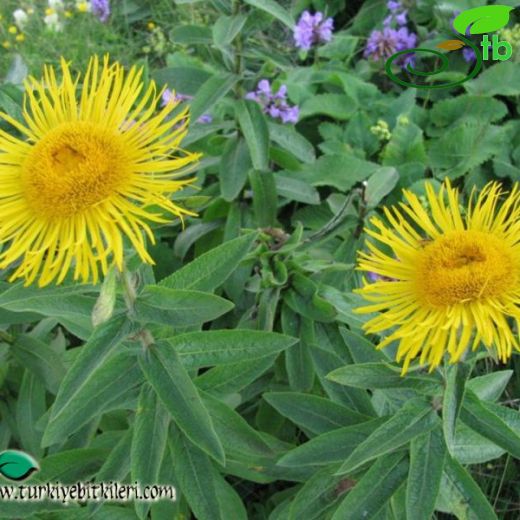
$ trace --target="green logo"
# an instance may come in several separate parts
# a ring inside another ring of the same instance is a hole
[[[454,29],[461,34],[456,34],[456,39],[447,40],[437,45],[445,53],[433,49],[419,48],[408,49],[394,54],[386,61],[385,68],[388,76],[396,83],[403,86],[415,88],[434,89],[455,87],[473,78],[480,72],[484,60],[490,60],[489,46],[492,46],[492,59],[496,61],[504,61],[510,59],[512,55],[512,47],[508,42],[500,41],[495,34],[490,41],[487,33],[483,38],[481,43],[482,51],[470,40],[465,35],[482,34],[496,31],[507,25],[513,7],[501,5],[491,5],[474,8],[464,11],[457,16],[453,22]],[[402,56],[421,52],[436,56],[440,59],[440,65],[434,71],[424,71],[416,70],[411,64],[407,65],[405,70],[412,75],[426,77],[433,76],[446,71],[449,66],[447,52],[458,50],[465,46],[472,48],[475,54],[476,60],[472,69],[464,79],[447,83],[440,83],[428,85],[414,83],[401,79],[394,73],[392,66],[395,61]]]
[[[0,453],[0,474],[10,480],[17,481],[21,481],[26,479],[34,472],[39,470],[38,463],[29,455],[21,451],[15,450],[7,450]]]

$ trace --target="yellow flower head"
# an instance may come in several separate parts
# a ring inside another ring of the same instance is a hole
[[[25,41],[25,35],[23,33],[19,33],[21,34],[18,34],[15,38],[17,42],[21,42]]]
[[[147,27],[150,31],[151,30],[155,29],[156,25],[154,22],[150,21],[151,22],[148,22]]]
[[[367,229],[367,234],[376,241],[367,241],[368,252],[359,252],[359,269],[371,273],[379,280],[372,283],[365,282],[359,293],[372,304],[356,310],[361,313],[380,313],[365,324],[366,333],[379,333],[391,329],[390,333],[377,347],[382,348],[393,342],[398,342],[397,361],[404,359],[403,374],[407,371],[411,361],[420,355],[420,364],[428,363],[431,371],[441,363],[444,354],[448,352],[450,362],[458,362],[472,340],[473,351],[481,342],[489,349],[497,353],[500,360],[505,361],[511,356],[513,348],[519,349],[518,332],[514,334],[510,321],[515,320],[517,331],[520,324],[520,193],[518,185],[500,202],[503,192],[499,183],[488,183],[476,199],[473,191],[465,217],[461,214],[458,191],[447,181],[437,195],[430,184],[426,185],[430,213],[425,209],[416,195],[404,190],[406,202],[397,207],[384,209],[389,226],[377,218],[370,219],[374,229]]]
[[[62,281],[73,265],[75,280],[98,282],[99,270],[106,274],[111,257],[118,268],[122,269],[125,236],[145,263],[154,263],[145,248],[145,234],[154,242],[149,222],[166,223],[174,216],[196,215],[172,203],[169,196],[191,182],[176,180],[183,173],[176,171],[196,160],[199,156],[179,150],[179,145],[187,131],[187,109],[172,117],[178,103],[169,103],[156,114],[156,107],[162,95],[152,81],[146,90],[142,81],[143,70],[133,67],[126,73],[121,65],[93,57],[88,66],[78,100],[76,93],[80,77],[73,78],[65,59],[61,61],[62,80],[58,83],[53,67],[45,67],[42,82],[30,77],[25,86],[24,125],[3,112],[1,117],[15,127],[25,138],[17,138],[0,129],[0,244],[4,245],[0,257],[0,269],[17,266],[9,280],[24,278],[27,286],[37,278],[40,286]]]
[[[45,15],[50,16],[56,13],[55,9],[51,8],[46,8],[45,11]]]
[[[11,34],[16,34],[18,31],[17,27],[13,25],[11,25],[10,27],[9,25],[8,32]]]
[[[11,43],[7,40],[6,40],[2,42],[2,47],[6,49],[9,49],[11,47]]]

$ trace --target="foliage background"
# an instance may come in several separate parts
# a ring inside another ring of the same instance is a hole
[[[361,328],[366,318],[352,313],[361,300],[351,291],[362,283],[354,269],[356,251],[363,247],[365,222],[385,205],[399,202],[404,187],[423,195],[425,178],[437,185],[447,176],[466,194],[497,177],[508,186],[520,179],[520,69],[516,61],[488,64],[478,78],[453,91],[404,90],[387,81],[381,64],[362,58],[366,39],[388,13],[385,1],[257,1],[123,0],[113,3],[113,13],[107,25],[76,11],[60,33],[49,31],[43,22],[44,2],[2,1],[0,39],[9,40],[12,11],[19,7],[36,9],[21,43],[14,42],[0,56],[0,108],[14,117],[21,118],[22,79],[28,72],[39,77],[43,64],[57,64],[62,54],[82,71],[90,55],[107,53],[124,64],[143,63],[148,77],[191,97],[192,125],[184,146],[202,154],[195,188],[183,191],[179,199],[199,212],[198,218],[157,228],[158,243],[150,249],[157,264],[152,268],[129,261],[131,321],[126,308],[124,284],[119,286],[113,318],[94,328],[91,319],[101,287],[68,285],[41,290],[0,282],[0,449],[20,448],[36,456],[42,468],[29,482],[90,480],[173,483],[180,494],[176,503],[89,506],[1,503],[0,518],[74,518],[231,519],[386,519],[457,518],[461,519],[518,518],[520,513],[519,476],[520,432],[518,355],[506,366],[498,366],[484,353],[468,357],[466,364],[427,375],[419,369],[401,380],[390,349],[375,351],[376,337],[364,337]],[[482,2],[404,2],[420,42],[433,46],[447,34],[454,11],[476,6]],[[278,123],[242,97],[266,77],[276,86],[287,85],[289,101],[301,109],[297,125]],[[302,54],[293,46],[292,28],[303,9],[320,10],[335,18],[333,41]],[[143,346],[141,327],[147,327],[160,342],[157,347]],[[458,59],[448,77],[464,74],[469,65]],[[208,112],[214,120],[207,125],[195,121]],[[390,133],[381,132],[383,120]]]

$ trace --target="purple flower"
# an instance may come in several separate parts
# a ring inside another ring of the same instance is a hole
[[[333,23],[333,18],[328,18],[323,21],[323,13],[318,12],[313,15],[308,12],[310,11],[304,11],[293,30],[295,44],[299,49],[307,51],[315,44],[328,42],[332,39]]]
[[[395,279],[382,275],[369,271],[371,272],[367,272],[367,275],[370,280],[370,281],[374,282],[385,281],[396,281]]]
[[[414,48],[417,42],[417,35],[411,32],[405,27],[396,30],[386,26],[382,31],[375,30],[371,33],[366,45],[364,53],[364,58],[370,58],[375,61],[385,60],[397,52]],[[410,55],[400,60],[403,66],[414,63],[414,56]]]
[[[163,107],[172,102],[179,102],[192,100],[193,96],[173,92],[169,89],[167,89],[163,92],[162,97],[161,106]],[[203,124],[207,124],[212,122],[214,120],[210,114],[202,114],[197,120],[198,123]]]
[[[106,23],[110,15],[110,9],[109,0],[92,0],[91,4],[92,12],[102,23]]]
[[[259,103],[262,107],[264,112],[274,118],[278,118],[284,123],[297,123],[299,115],[299,110],[298,106],[290,106],[287,102],[287,89],[286,85],[281,85],[276,93],[272,91],[272,87],[269,81],[264,79],[259,82],[255,91],[248,92],[244,98]]]
[[[383,24],[384,27],[390,27],[393,21],[396,25],[398,27],[406,26],[407,22],[407,11],[401,3],[396,1],[389,1],[387,4],[388,9],[390,10],[390,14],[384,19]]]
[[[471,63],[476,60],[476,56],[474,51],[473,49],[469,47],[465,47],[463,50],[463,56],[464,60],[468,63]]]

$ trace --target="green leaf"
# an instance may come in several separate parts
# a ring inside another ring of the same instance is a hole
[[[294,172],[294,176],[315,186],[331,186],[336,188],[341,191],[348,191],[357,183],[367,178],[381,168],[379,165],[365,160],[360,159],[349,153],[341,154],[323,155],[314,162],[310,164],[305,164],[300,171]]]
[[[93,388],[89,385],[94,385],[100,370],[104,368],[106,361],[134,329],[135,325],[130,323],[125,315],[115,317],[96,328],[88,342],[83,345],[79,354],[65,376],[60,387],[51,411],[48,424],[42,440],[42,446],[46,447],[61,441],[68,435],[60,429],[62,424],[69,424],[71,414],[75,412],[77,398],[85,399],[85,388]]]
[[[191,120],[195,121],[202,115],[216,104],[233,86],[238,81],[238,76],[230,74],[219,74],[209,78],[200,88],[197,92],[190,108],[190,116]]]
[[[291,126],[269,122],[268,124],[269,132],[271,139],[285,150],[291,153],[300,161],[306,163],[311,163],[315,161],[315,152],[314,147],[310,141],[309,141]]]
[[[314,395],[295,392],[270,392],[264,394],[263,398],[281,414],[288,418],[300,427],[306,429],[315,434],[321,434],[335,429],[354,425],[371,419],[371,418],[325,398]]]
[[[453,454],[457,421],[464,397],[466,382],[471,373],[471,369],[469,365],[461,363],[457,363],[448,367],[448,373],[443,398],[442,416],[444,436],[449,452]]]
[[[311,355],[321,384],[326,392],[332,400],[343,404],[348,407],[365,415],[372,416],[376,415],[368,393],[360,389],[350,387],[348,388],[333,382],[326,378],[329,373],[340,366],[344,365],[345,360],[341,358],[335,353],[324,349],[315,344],[311,347]]]
[[[416,125],[410,122],[398,122],[397,126],[393,129],[391,138],[385,148],[382,155],[384,165],[398,167],[404,164],[414,162],[427,165],[427,157],[424,144],[424,138],[422,129]]]
[[[244,14],[239,14],[235,16],[225,16],[223,15],[219,17],[213,26],[212,30],[213,36],[213,40],[216,46],[221,47],[228,46],[236,37],[242,29],[248,17]]]
[[[487,98],[498,95],[505,96],[518,96],[520,93],[520,69],[517,62],[509,61],[505,61],[492,66],[483,71],[477,78],[464,84],[467,91],[471,94],[482,96]],[[486,99],[486,102],[488,103],[492,100]]]
[[[417,437],[411,441],[410,456],[410,467],[407,481],[406,500],[406,510],[407,518],[414,519],[431,518],[434,512],[436,499],[439,492],[446,453],[446,446],[440,428]]]
[[[255,359],[227,365],[220,365],[210,369],[198,376],[195,380],[197,387],[215,395],[226,395],[239,392],[261,376],[273,365],[276,355],[263,358]]]
[[[443,180],[447,175],[451,180],[459,177],[493,157],[499,152],[504,143],[505,129],[494,125],[483,126],[475,122],[473,123],[461,123],[448,132],[444,132],[439,139],[433,140],[429,152],[429,160],[436,177]]]
[[[220,514],[220,509],[213,472],[213,465],[209,457],[181,435],[177,435],[172,441],[173,449],[173,465],[180,489],[180,494],[185,497],[193,513],[198,520],[225,520]]]
[[[43,453],[41,447],[41,442],[42,432],[36,428],[36,422],[45,412],[47,408],[46,401],[45,389],[42,384],[31,372],[26,370],[23,375],[16,403],[16,422],[19,436],[21,442],[19,447],[39,458]]]
[[[255,213],[257,226],[262,227],[275,226],[277,210],[277,198],[276,185],[273,173],[269,171],[264,171],[250,170],[249,177],[253,193],[253,208]]]
[[[319,204],[320,198],[318,190],[307,183],[291,177],[289,177],[276,173],[274,177],[276,187],[276,191],[279,195],[288,199],[304,203],[305,204]]]
[[[374,518],[406,479],[408,468],[408,461],[403,453],[393,453],[380,458],[348,493],[332,517],[332,520],[354,520]]]
[[[303,486],[297,493],[291,503],[289,515],[284,517],[288,520],[320,520],[324,518],[328,518],[327,513],[334,509],[337,505],[339,500],[343,500],[342,493],[355,483],[334,475],[336,466],[329,466],[318,471],[305,482]]]
[[[357,105],[353,99],[344,94],[317,94],[304,101],[300,110],[300,119],[318,115],[324,115],[332,117],[337,120],[346,120],[350,119],[357,109]]]
[[[401,374],[401,367],[387,363],[361,363],[349,365],[339,368],[328,374],[327,378],[340,384],[366,389],[381,388],[411,388],[423,393],[430,394],[434,394],[441,391],[441,382],[432,377],[424,376],[415,376],[411,374],[404,377]]]
[[[503,5],[493,5],[491,6],[481,6],[465,10],[456,17],[453,22],[453,26],[455,30],[464,35],[465,35],[467,30],[471,25],[470,34],[482,34],[497,31],[509,23],[510,12],[515,8]]]
[[[243,188],[247,179],[247,174],[252,165],[247,144],[243,138],[228,140],[225,147],[220,161],[219,176],[221,194],[224,200],[231,201],[235,199]]]
[[[479,124],[496,122],[506,116],[508,112],[507,106],[501,101],[481,95],[472,95],[466,94],[442,100],[434,104],[430,113],[430,119],[437,127],[447,127],[464,120],[472,119],[477,121]],[[474,85],[474,82],[469,82]]]
[[[489,373],[482,376],[475,377],[467,382],[467,388],[473,391],[479,399],[486,401],[495,401],[499,399],[506,387],[514,372],[513,370],[502,370]]]
[[[171,289],[166,287],[154,285],[147,285],[136,301],[135,308],[137,317],[140,321],[163,324],[173,327],[183,327],[200,324],[214,319],[226,313],[234,307],[233,303],[218,296],[200,291],[192,291],[180,289]]]
[[[222,285],[237,267],[241,260],[245,257],[254,241],[256,240],[258,233],[254,232],[226,242],[203,254],[192,261],[176,272],[160,281],[158,285],[174,289],[196,290],[210,292]]]
[[[282,351],[295,344],[298,340],[292,337],[272,332],[234,329],[235,330],[215,330],[182,334],[166,340],[176,352],[183,365],[189,369],[225,364],[231,364],[265,357]]]
[[[34,337],[23,334],[16,338],[15,342],[11,348],[11,352],[21,365],[27,368],[40,379],[40,380],[51,393],[56,394],[66,371],[61,358],[50,346]]]
[[[486,497],[472,477],[463,466],[448,454],[446,458],[445,471],[442,487],[447,487],[447,491],[451,493],[450,500],[450,504],[454,513],[460,518],[471,520],[498,520],[496,515]]]
[[[378,418],[351,426],[343,428],[339,428],[320,435],[301,445],[282,456],[278,463],[279,465],[291,467],[308,466],[320,466],[343,461],[369,436],[385,423],[386,418]]]
[[[23,452],[16,450],[8,450],[0,453],[0,474],[7,479],[15,481],[20,481],[24,480],[35,471],[39,470],[39,465],[31,456]]]
[[[505,421],[494,413],[487,403],[480,401],[476,395],[470,390],[466,390],[464,401],[460,414],[461,420],[481,435],[487,438],[510,453],[516,458],[520,458],[520,436],[518,432],[509,427]]]
[[[265,115],[263,114],[259,104],[253,101],[240,100],[235,105],[236,114],[242,132],[248,145],[253,166],[257,170],[264,171],[268,170],[269,131]]]
[[[144,374],[171,415],[176,424],[193,443],[221,464],[224,465],[225,457],[223,448],[213,426],[210,416],[201,399],[190,377],[182,365],[181,361],[175,350],[169,343],[163,341],[149,347],[140,355],[139,361]]]
[[[157,400],[157,395],[149,385],[145,384],[141,389],[133,429],[131,448],[131,481],[137,481],[144,485],[156,484],[159,480],[160,469],[166,446],[169,422],[169,417],[161,402]],[[146,518],[150,507],[149,503],[135,501],[136,511],[140,519]]]
[[[392,451],[416,437],[433,429],[438,423],[438,416],[427,402],[419,398],[409,401],[404,405],[389,419],[362,442],[350,455],[339,470],[339,474],[350,473],[365,463]]]
[[[241,460],[250,465],[255,458],[274,458],[275,452],[257,431],[253,429],[241,415],[232,409],[226,404],[209,394],[203,394],[203,400],[207,408],[210,412],[215,429],[222,442],[224,448],[228,459]]]
[[[264,11],[268,13],[272,16],[276,18],[292,30],[295,24],[294,20],[290,14],[285,8],[280,5],[280,3],[274,0],[245,0],[245,4],[246,3],[260,10]]]
[[[135,358],[127,351],[123,351],[114,354],[93,371],[90,376],[83,384],[74,395],[74,399],[68,402],[60,411],[59,415],[52,415],[48,423],[45,434],[49,437],[58,439],[73,434],[95,417],[99,416],[106,410],[123,401],[142,381],[142,375]]]
[[[377,206],[385,196],[389,194],[395,187],[399,179],[399,174],[395,168],[381,168],[368,178],[365,188],[365,193],[366,203],[368,207],[373,208]]]
[[[170,33],[171,41],[175,43],[189,45],[200,44],[204,45],[212,43],[212,33],[210,27],[198,25],[178,25],[172,29]]]

